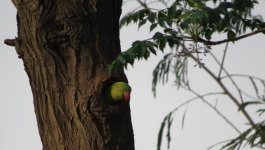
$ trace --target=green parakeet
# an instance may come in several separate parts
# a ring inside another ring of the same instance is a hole
[[[123,82],[115,82],[108,85],[107,86],[103,91],[103,99],[106,103],[110,104],[114,104],[122,102],[127,102],[127,104],[130,100],[130,96],[131,88],[128,84],[129,83]]]

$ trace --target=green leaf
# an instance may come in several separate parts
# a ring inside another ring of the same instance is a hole
[[[164,28],[164,33],[167,33],[171,35],[171,36],[175,36],[179,33],[174,29],[170,28],[166,28],[165,30]]]
[[[121,28],[126,25],[128,25],[130,17],[131,17],[132,13],[128,13],[123,17],[121,18],[119,27]]]
[[[168,40],[168,44],[170,48],[173,48],[174,47],[176,43],[172,40]]]
[[[163,37],[164,35],[161,33],[160,32],[156,32],[153,37],[153,38],[158,44],[158,40],[159,42]]]
[[[209,29],[206,29],[205,34],[205,38],[208,40],[210,40],[213,33],[213,31]]]
[[[155,55],[156,55],[156,50],[153,48],[149,48],[149,51]]]
[[[150,12],[147,19],[152,23],[156,22],[155,21],[157,16],[156,13]]]
[[[139,13],[139,20],[143,20],[143,19],[149,11],[148,9],[142,9],[144,10],[140,10]]]
[[[156,55],[156,50],[155,49],[156,45],[152,42],[148,41],[146,41],[146,45],[147,45],[149,51],[155,55]]]
[[[150,54],[150,52],[149,51],[145,51],[144,55],[143,56],[145,59],[146,60],[149,58]]]
[[[158,18],[159,20],[163,20],[166,16],[165,12],[161,11],[159,11],[158,14]]]
[[[166,16],[165,12],[161,11],[159,11],[158,14],[158,23],[163,29],[165,27],[165,23],[166,19],[167,16]]]
[[[150,28],[150,33],[152,31],[157,27],[158,23],[155,23],[151,25]]]
[[[175,18],[179,18],[182,14],[183,13],[183,9],[180,9],[176,11]]]
[[[172,115],[171,111],[168,116],[167,123],[167,144],[168,142],[167,148],[170,149],[171,135],[171,126],[173,122],[173,120],[171,116],[172,116]]]
[[[201,0],[186,0],[189,5],[194,8],[200,9],[203,8],[204,5]]]
[[[169,27],[172,27],[173,21],[170,19],[166,19],[165,21]]]
[[[168,16],[171,20],[172,19],[176,18],[177,14],[177,10],[176,5],[172,5],[168,10]]]
[[[132,21],[137,22],[139,19],[139,13],[140,12],[136,13],[131,16],[132,20]]]
[[[140,43],[138,47],[139,49],[139,53],[138,57],[139,59],[143,57],[146,58],[146,54],[148,51],[147,52],[147,48],[146,44],[142,43]]]
[[[158,23],[163,29],[165,26],[165,21],[161,19],[161,20],[158,21]]]
[[[146,23],[147,20],[145,19],[142,20],[141,19],[138,25],[138,29],[139,28]]]
[[[227,33],[227,38],[231,40],[232,40],[236,37],[236,33],[234,31],[230,30],[228,30]]]
[[[158,32],[154,34],[156,35],[153,36],[154,41],[158,44],[158,48],[163,52],[164,49],[167,43],[167,39],[162,33]]]
[[[162,37],[164,38],[161,38],[160,42],[159,40],[159,48],[162,52],[163,51],[166,45],[167,40],[165,39],[167,38]]]
[[[185,120],[188,108],[188,105],[187,105],[182,117],[182,122],[181,127],[182,125],[182,131],[184,128]]]
[[[157,148],[157,150],[160,150],[161,149],[163,134],[164,130],[168,116],[166,116],[161,124],[158,135]]]

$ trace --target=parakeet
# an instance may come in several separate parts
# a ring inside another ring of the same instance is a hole
[[[103,91],[103,99],[106,103],[110,104],[114,104],[123,102],[127,102],[127,104],[130,100],[131,87],[125,82],[115,82],[108,85],[107,86]]]

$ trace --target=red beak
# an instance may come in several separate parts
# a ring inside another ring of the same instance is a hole
[[[125,102],[129,102],[130,100],[130,92],[124,92],[123,96],[125,101]]]

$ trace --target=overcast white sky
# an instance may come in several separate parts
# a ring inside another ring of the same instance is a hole
[[[16,11],[10,0],[5,1],[0,1],[0,65],[0,150],[41,150],[42,148],[37,128],[30,86],[21,60],[17,58],[17,55],[14,48],[3,45],[4,38],[14,38],[16,35],[16,18],[15,20]],[[131,105],[132,116],[135,138],[135,145],[137,150],[152,150],[156,148],[157,136],[160,125],[165,115],[171,110],[184,101],[194,96],[175,87],[172,82],[164,86],[159,86],[156,99],[151,92],[152,71],[159,60],[163,56],[160,53],[158,57],[152,57],[147,61],[142,61],[129,68],[126,72],[133,90],[132,92]],[[205,150],[211,145],[223,140],[231,138],[237,135],[236,132],[203,103],[196,102],[196,103],[189,105],[184,130],[181,130],[181,121],[182,113],[176,115],[176,119],[173,124],[172,135],[173,136],[171,150]],[[230,44],[227,60],[224,66],[233,73],[244,73],[260,77],[265,78],[264,60],[265,56],[264,46],[265,36],[259,35],[241,41],[235,44]],[[190,72],[194,86],[201,92],[205,93],[214,89],[218,89],[212,80],[208,80],[206,75],[200,68],[193,68]],[[143,30],[137,31],[137,27],[130,26],[121,30],[121,44],[123,50],[129,47],[132,41],[139,39],[144,39],[150,37],[149,31]],[[229,103],[221,103],[217,106],[222,109],[228,117],[236,123],[242,130],[246,127],[242,125],[245,121],[237,111],[234,106]],[[265,17],[265,3],[263,2],[256,9],[256,14],[261,14]],[[213,49],[214,52],[219,53],[225,45]],[[130,8],[134,7],[133,3],[124,8],[124,12]],[[206,65],[211,66],[211,61],[205,58]],[[223,99],[213,97],[213,99]]]

